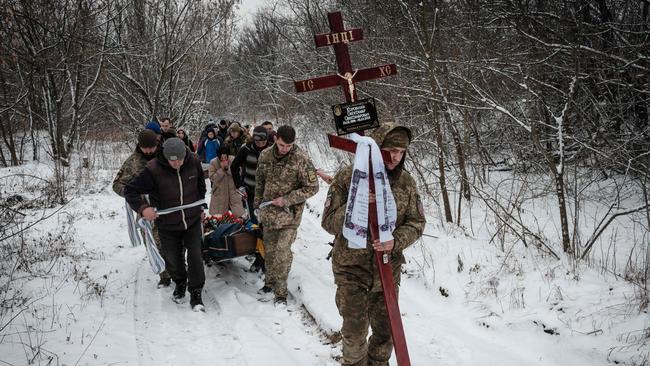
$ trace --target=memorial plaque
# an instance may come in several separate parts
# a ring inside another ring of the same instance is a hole
[[[374,99],[364,99],[356,102],[333,105],[332,107],[336,128],[338,136],[342,135],[374,128],[379,127]]]

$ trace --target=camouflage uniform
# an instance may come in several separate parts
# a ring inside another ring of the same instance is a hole
[[[343,322],[341,332],[343,340],[343,365],[372,366],[387,365],[393,348],[389,322],[384,302],[380,278],[376,268],[373,250],[369,238],[366,250],[350,249],[342,233],[343,224],[352,172],[352,167],[348,166],[340,170],[335,176],[328,192],[321,224],[324,229],[335,236],[332,260],[332,267],[337,288],[336,303]],[[400,282],[401,267],[404,262],[403,251],[421,236],[425,225],[425,220],[420,199],[415,182],[409,173],[403,170],[405,154],[399,165],[392,171],[388,172],[391,190],[396,202],[397,212],[396,228],[392,234],[394,238],[394,248],[390,254],[396,291]],[[410,140],[410,130],[393,124],[384,124],[373,133],[373,137],[380,147],[389,133],[397,128],[407,131]],[[369,324],[372,329],[370,339],[366,342]]]
[[[136,149],[124,162],[114,179],[112,186],[114,192],[124,198],[124,189],[126,185],[142,171],[149,160],[148,160],[137,146]],[[160,252],[162,252],[160,239],[158,233],[154,224],[152,222],[153,228],[152,232],[157,247]],[[159,274],[161,279],[171,278],[167,270],[166,270]],[[138,220],[140,217],[138,214]],[[144,232],[142,236],[144,237]]]
[[[295,239],[297,228],[300,224],[305,201],[318,192],[318,184],[314,166],[308,156],[296,145],[285,156],[280,156],[276,144],[271,147],[264,150],[260,155],[256,171],[256,179],[254,207],[258,207],[263,202],[283,197],[285,201],[285,207],[267,206],[261,210],[261,219],[266,256],[265,260],[266,268],[265,285],[274,289],[276,297],[287,298],[287,279],[292,261],[291,245]]]

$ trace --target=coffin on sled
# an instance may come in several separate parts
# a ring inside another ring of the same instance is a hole
[[[264,251],[264,246],[262,236],[262,230],[256,225],[250,222],[246,222],[228,213],[227,214],[208,217],[204,223],[204,230],[202,248],[203,258],[207,265],[218,262],[244,256],[248,256],[255,259],[251,269],[256,270],[263,269]]]

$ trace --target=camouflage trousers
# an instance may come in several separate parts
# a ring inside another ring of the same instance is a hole
[[[387,366],[393,349],[393,345],[389,321],[380,284],[373,280],[373,274],[366,272],[367,268],[357,267],[346,268],[340,268],[335,273],[335,280],[337,288],[335,301],[339,312],[343,319],[341,331],[343,358],[342,365],[351,366]],[[397,276],[395,283],[399,285],[399,272]],[[373,332],[368,339],[369,326]]]
[[[169,264],[162,251],[161,243],[158,231],[154,223],[153,227],[152,232],[156,246],[159,252],[165,261],[165,270],[159,274],[160,279],[172,278],[171,277],[169,273]],[[141,231],[142,237],[144,238],[145,236],[144,231]],[[140,218],[140,216],[137,217]]]
[[[271,230],[263,229],[263,239],[265,251],[265,264],[266,268],[265,281],[265,285],[273,288],[277,297],[287,297],[287,278],[291,267],[293,256],[291,249],[291,245],[295,240],[298,229],[275,229]]]

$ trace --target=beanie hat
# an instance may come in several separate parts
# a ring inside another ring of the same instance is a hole
[[[151,130],[157,134],[161,134],[161,130],[160,126],[157,121],[153,120],[146,124],[145,128]]]
[[[175,138],[170,138],[166,140],[163,144],[163,154],[166,159],[171,160],[184,160],[186,153],[186,146],[182,140],[178,138],[174,137]]]
[[[409,145],[410,141],[410,137],[409,130],[405,128],[395,128],[388,133],[384,139],[381,148],[400,148],[407,149]]]
[[[262,126],[258,126],[253,129],[253,139],[257,141],[260,141],[267,140],[268,136],[268,134],[267,129]]]
[[[142,148],[149,148],[156,147],[158,144],[158,136],[155,132],[150,129],[146,129],[141,131],[140,131],[138,135],[138,146]]]

